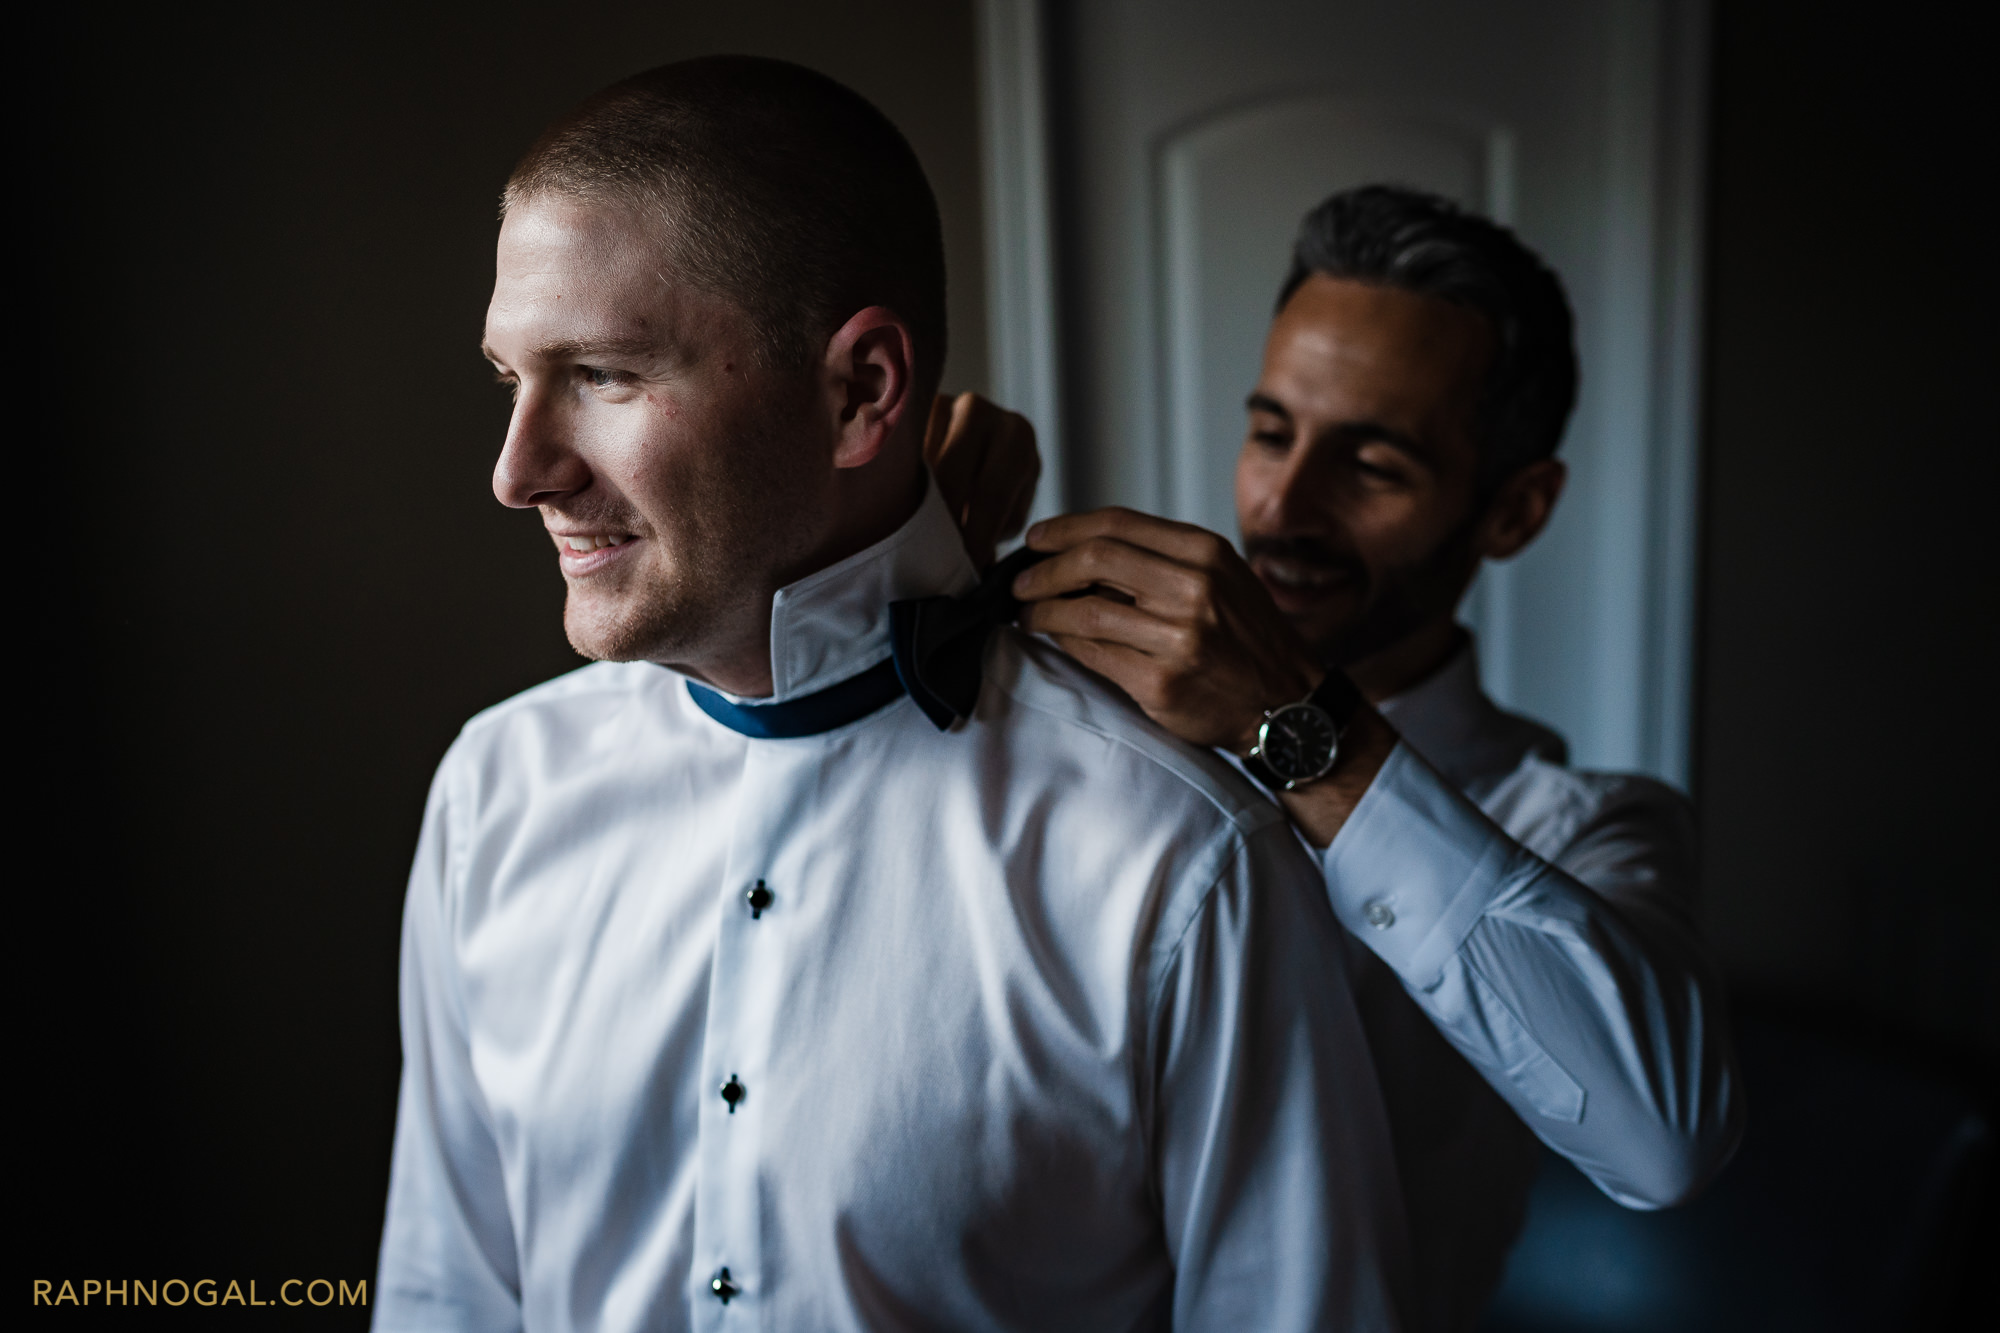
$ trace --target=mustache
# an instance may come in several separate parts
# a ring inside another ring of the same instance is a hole
[[[1330,570],[1359,575],[1366,573],[1363,564],[1350,553],[1338,550],[1322,540],[1311,536],[1259,537],[1246,539],[1244,549],[1246,560],[1253,562],[1263,557],[1285,559]]]
[[[637,515],[628,509],[612,506],[590,506],[571,508],[543,505],[537,507],[546,527],[555,522],[587,527],[606,527],[629,532],[636,531]]]

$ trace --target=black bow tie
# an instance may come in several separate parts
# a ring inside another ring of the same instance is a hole
[[[742,734],[760,738],[795,738],[832,730],[878,711],[905,691],[940,731],[973,713],[980,692],[984,646],[993,627],[1013,621],[1021,607],[1010,591],[1014,578],[1046,555],[1023,547],[995,565],[974,590],[962,596],[936,596],[890,603],[892,657],[853,677],[810,695],[776,704],[737,704],[711,689],[691,681],[687,685],[694,702],[714,720]]]
[[[1021,606],[1010,590],[1016,576],[1046,555],[1023,547],[994,565],[974,590],[960,597],[940,596],[891,603],[892,659],[905,690],[940,730],[948,729],[956,719],[972,716],[981,687],[983,652],[991,628],[1014,621]]]

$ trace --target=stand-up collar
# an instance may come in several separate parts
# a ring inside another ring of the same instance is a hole
[[[1500,710],[1480,687],[1476,643],[1468,631],[1458,652],[1437,672],[1411,688],[1378,704],[1378,709],[1414,749],[1455,784],[1468,787],[1480,778],[1508,773],[1530,754],[1554,763],[1566,763],[1567,747],[1560,735],[1534,721]]]
[[[890,602],[900,599],[963,594],[979,582],[957,529],[935,485],[927,476],[924,498],[912,518],[884,540],[777,591],[772,605],[770,650],[774,693],[767,698],[726,697],[748,704],[780,703],[825,689],[889,658],[891,651]]]

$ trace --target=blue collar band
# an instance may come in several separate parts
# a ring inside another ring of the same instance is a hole
[[[874,713],[905,693],[893,657],[828,688],[786,702],[765,704],[736,704],[714,690],[690,680],[686,684],[693,702],[714,721],[743,735],[761,739],[795,738],[825,733]]]
[[[1014,577],[1046,555],[1023,547],[998,563],[975,589],[961,597],[940,596],[891,602],[892,656],[855,676],[818,692],[776,704],[736,704],[712,689],[690,680],[687,688],[695,704],[716,722],[743,735],[762,739],[796,738],[828,732],[876,712],[906,692],[939,730],[949,730],[960,718],[971,718],[980,695],[983,652],[990,628],[1013,620],[1020,609],[1011,592]]]

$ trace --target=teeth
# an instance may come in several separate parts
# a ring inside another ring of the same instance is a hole
[[[1286,586],[1301,588],[1323,587],[1338,581],[1338,572],[1287,561],[1272,560],[1266,564],[1266,569],[1273,581]]]
[[[584,535],[580,536],[567,536],[562,539],[572,551],[584,552],[623,544],[630,537],[605,535]]]

